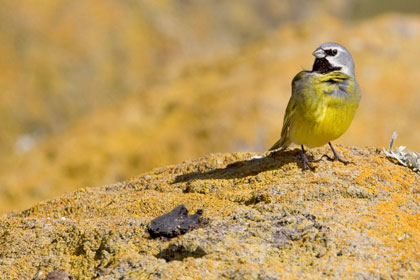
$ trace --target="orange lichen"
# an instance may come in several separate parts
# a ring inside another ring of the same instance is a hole
[[[22,26],[27,38],[34,36],[43,40],[30,40],[24,62],[42,71],[23,69],[12,61],[22,49],[12,46],[22,37],[11,39],[12,33],[0,33],[3,42],[0,53],[4,62],[0,85],[4,92],[17,93],[0,95],[0,117],[4,116],[0,133],[0,149],[11,150],[11,141],[7,146],[4,139],[14,139],[35,122],[37,127],[51,127],[56,119],[54,112],[72,120],[79,119],[79,109],[86,113],[80,120],[72,122],[68,127],[60,123],[56,135],[25,154],[15,157],[2,157],[0,164],[0,179],[2,187],[0,198],[0,212],[26,208],[34,203],[81,187],[101,185],[123,180],[155,167],[175,163],[212,152],[241,151],[263,151],[279,137],[283,115],[290,93],[290,82],[297,72],[311,67],[313,49],[323,40],[339,41],[350,49],[355,60],[357,77],[363,92],[363,97],[351,128],[337,142],[358,146],[388,146],[388,140],[395,129],[401,134],[398,142],[415,151],[420,149],[420,133],[412,127],[420,121],[418,86],[419,68],[413,57],[420,57],[419,41],[420,19],[414,16],[388,15],[348,25],[337,19],[322,16],[297,24],[290,23],[280,27],[268,37],[227,55],[215,55],[206,61],[184,62],[186,53],[174,53],[180,49],[192,47],[190,38],[203,38],[207,48],[211,41],[215,48],[224,41],[213,35],[230,31],[206,21],[213,10],[196,7],[183,20],[207,26],[209,34],[190,30],[186,38],[182,30],[175,29],[176,36],[168,36],[167,26],[155,26],[160,20],[150,21],[136,14],[145,12],[140,6],[133,10],[122,3],[73,4],[67,9],[55,9],[57,3],[40,7],[34,4],[8,4],[8,9],[14,13],[3,13],[5,23]],[[361,172],[355,183],[387,179],[387,184],[380,186],[386,188],[393,184],[410,189],[415,182],[399,176],[389,178],[390,170],[384,169],[373,175],[359,164],[359,168],[348,167],[351,172]],[[155,12],[167,6],[163,15],[151,15],[171,21],[180,10],[173,8],[176,3],[168,0],[156,5],[154,0],[141,2]],[[91,80],[81,75],[84,63],[92,63],[96,79]],[[249,6],[253,1],[244,1],[239,4],[226,3],[226,12]],[[74,58],[80,67],[68,70],[66,54]],[[109,48],[108,39],[119,29],[126,31],[118,32],[115,48]],[[378,156],[371,158],[370,164],[381,166],[388,160]],[[31,70],[29,76],[33,76],[34,84],[18,82]],[[95,25],[85,25],[86,15],[95,15]],[[167,56],[167,61],[174,61],[173,68],[162,62],[162,50]],[[70,91],[78,96],[82,93],[90,98],[68,98]],[[295,162],[288,162],[285,167],[296,173]],[[254,25],[232,24],[243,31]],[[85,83],[67,82],[72,78],[87,79]],[[345,158],[352,155],[347,150],[338,148]],[[123,62],[115,58],[115,52],[124,54]],[[68,108],[62,104],[69,99],[74,103]],[[60,69],[66,73],[65,77],[56,75]],[[347,171],[337,171],[337,176],[345,176]],[[341,163],[332,163],[330,167],[339,168]],[[58,22],[47,24],[50,16]],[[202,186],[202,192],[211,191],[207,186]],[[28,120],[21,126],[17,123],[22,119]],[[279,7],[276,1],[270,1],[270,5]],[[282,4],[280,14],[288,10]],[[16,111],[17,116],[4,113]],[[185,24],[194,29],[195,24]],[[97,36],[85,36],[94,32]],[[94,111],[93,104],[100,107]],[[166,82],[156,83],[161,78]],[[211,1],[205,5],[213,7]],[[74,74],[70,78],[67,71]]]
[[[354,278],[358,275],[387,278],[398,277],[417,279],[420,275],[420,218],[418,188],[411,184],[420,180],[420,176],[407,168],[396,165],[373,150],[341,147],[347,158],[359,165],[347,165],[332,163],[326,160],[317,163],[316,172],[302,172],[296,162],[299,158],[296,149],[272,155],[246,153],[216,154],[174,166],[159,168],[129,181],[103,187],[82,189],[50,201],[46,201],[24,211],[5,215],[0,220],[0,278],[19,278],[61,269],[80,279],[89,279],[98,273],[112,278],[131,277],[139,278],[159,275],[164,278],[188,276],[194,279],[247,276],[295,279],[302,278]],[[199,209],[204,211],[205,226],[172,239],[151,239],[146,232],[146,226],[153,218],[168,212],[181,203],[193,213]],[[315,158],[329,151],[328,147],[311,150]]]

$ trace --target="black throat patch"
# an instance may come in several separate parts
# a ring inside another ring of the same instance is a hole
[[[325,74],[333,71],[340,70],[341,70],[341,67],[336,67],[332,66],[326,58],[316,58],[314,63],[313,66],[312,71],[317,72],[321,74]]]

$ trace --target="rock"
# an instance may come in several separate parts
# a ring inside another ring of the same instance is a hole
[[[321,40],[333,40],[343,43],[351,50],[356,62],[356,72],[364,93],[361,104],[351,128],[339,141],[349,145],[386,146],[394,129],[402,136],[397,141],[415,151],[419,151],[420,133],[412,126],[420,121],[420,111],[416,109],[420,99],[417,93],[419,70],[418,63],[411,58],[420,56],[419,41],[420,19],[414,16],[383,16],[353,24],[344,24],[338,19],[319,17],[314,21],[286,25],[279,28],[267,38],[230,56],[226,56],[204,63],[195,63],[178,72],[178,77],[158,87],[154,87],[135,97],[129,98],[113,108],[89,113],[87,117],[62,134],[21,156],[0,161],[0,213],[26,208],[38,201],[48,199],[82,186],[107,184],[134,176],[137,172],[199,156],[215,151],[262,150],[272,144],[279,135],[283,115],[290,93],[290,82],[294,75],[303,68],[310,68],[313,62],[310,53]],[[50,122],[56,119],[45,115],[41,123]],[[15,111],[6,101],[7,110]],[[132,49],[134,55],[138,54],[138,47]],[[3,129],[14,131],[6,124]],[[41,107],[33,112],[45,112]],[[106,144],[98,146],[98,139]],[[20,106],[21,102],[16,98],[15,103]],[[22,118],[11,117],[16,122]],[[37,101],[50,99],[33,98]],[[39,103],[28,101],[28,105]]]
[[[72,276],[65,271],[63,270],[54,270],[47,275],[44,280],[72,280],[73,278]]]
[[[40,203],[24,211],[7,213],[0,218],[0,279],[32,279],[37,273],[53,271],[59,268],[66,271],[76,279],[117,279],[121,278],[178,279],[293,279],[297,278],[366,279],[418,279],[420,275],[420,176],[409,169],[392,162],[376,149],[347,148],[338,146],[339,153],[357,165],[346,165],[336,162],[322,161],[316,164],[316,172],[302,172],[297,163],[299,150],[291,150],[266,156],[254,153],[217,154],[154,170],[126,182],[95,188],[81,189],[58,198]],[[207,225],[172,238],[151,238],[146,229],[153,219],[167,213],[182,203],[193,212],[204,208],[203,219],[210,218]],[[330,152],[328,147],[309,150],[315,158]]]
[[[205,62],[193,63],[177,72],[177,77],[157,87],[153,87],[138,94],[104,110],[94,111],[63,133],[22,156],[0,160],[0,213],[25,209],[40,201],[49,199],[84,186],[98,186],[124,180],[156,167],[171,164],[217,151],[263,151],[272,145],[279,137],[285,109],[290,96],[290,84],[295,74],[303,69],[311,69],[313,62],[312,50],[321,42],[333,40],[341,43],[350,49],[356,64],[356,74],[364,94],[355,118],[348,132],[338,139],[338,143],[355,146],[387,147],[394,129],[399,135],[396,145],[403,145],[413,151],[420,151],[420,130],[415,127],[420,123],[419,64],[415,58],[420,57],[420,16],[387,15],[347,24],[339,18],[318,17],[314,20],[281,26],[263,40],[229,55],[216,58]],[[4,95],[7,110],[28,112],[20,108],[21,102],[17,98],[18,109],[10,107],[8,95]],[[202,193],[215,191],[218,186],[209,184],[202,187]],[[47,98],[35,98],[30,104],[51,99]],[[129,71],[137,82],[137,71]],[[137,56],[139,47],[135,46],[131,49]],[[159,63],[159,77],[164,67]],[[117,71],[121,77],[126,77],[125,72]],[[103,90],[96,90],[95,94],[103,94]],[[54,117],[47,117],[45,121],[53,121]],[[9,125],[0,128],[10,131]],[[18,82],[11,84],[26,86]],[[45,112],[42,108],[34,112]],[[80,87],[77,92],[84,92]]]
[[[198,210],[196,214],[192,215],[188,215],[188,211],[186,207],[181,204],[175,208],[170,212],[152,220],[150,224],[147,229],[152,238],[161,237],[165,237],[172,238],[184,234],[189,231],[198,227],[202,222],[200,218],[204,212],[202,210]]]

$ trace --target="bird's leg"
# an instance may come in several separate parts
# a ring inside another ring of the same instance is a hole
[[[303,145],[301,145],[301,158],[302,166],[302,170],[305,170],[309,168],[312,171],[316,170],[315,169],[311,164],[306,155],[305,150]]]
[[[331,161],[338,161],[346,165],[349,164],[354,164],[354,162],[343,160],[345,159],[340,158],[338,154],[335,150],[331,143],[332,142],[328,142],[329,145],[333,153],[334,157],[332,158],[327,155],[326,154],[321,157],[321,160],[324,157]]]

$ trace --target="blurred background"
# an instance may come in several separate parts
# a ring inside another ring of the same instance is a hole
[[[2,1],[0,14],[0,213],[26,208],[35,203],[81,187],[104,185],[128,179],[152,168],[176,163],[214,152],[264,151],[279,138],[284,111],[290,95],[290,83],[296,72],[311,68],[313,62],[312,51],[323,41],[335,41],[343,44],[352,52],[356,66],[356,74],[363,91],[361,105],[349,131],[336,142],[344,145],[386,147],[394,129],[400,134],[396,144],[420,151],[420,1],[306,0],[248,0],[234,1],[212,0],[100,0],[82,1],[42,0],[37,1]]]

